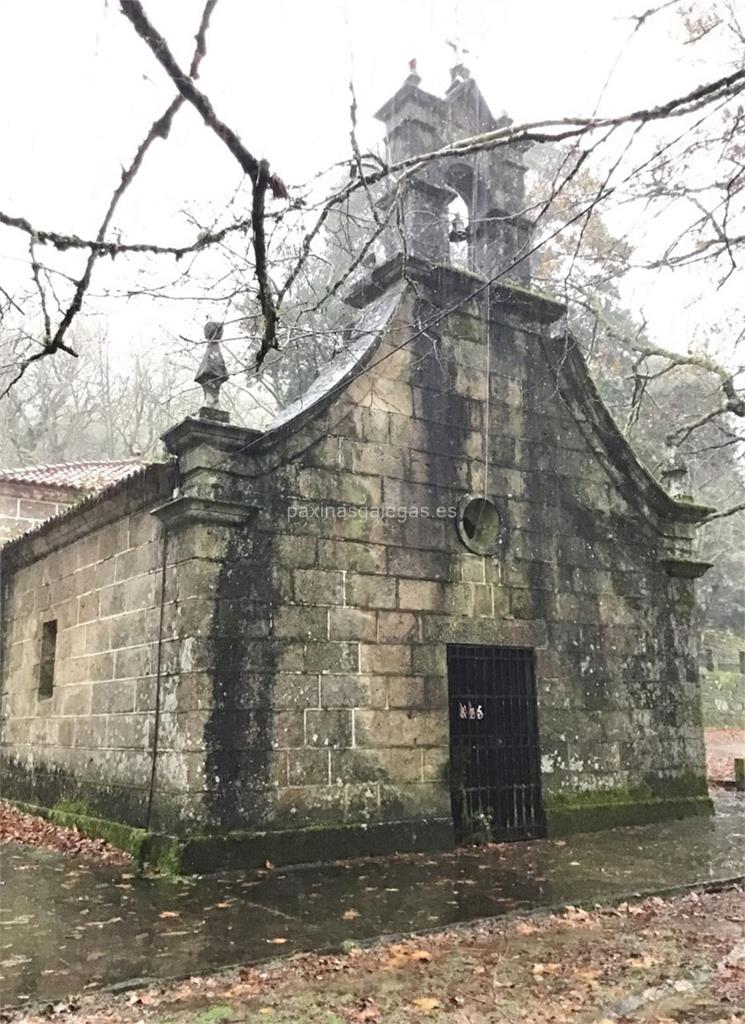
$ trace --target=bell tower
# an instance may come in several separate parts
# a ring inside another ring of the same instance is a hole
[[[530,280],[529,250],[531,225],[525,211],[525,180],[524,145],[514,143],[433,159],[411,173],[400,186],[401,217],[407,253],[438,263],[450,263],[450,241],[468,241],[468,268],[479,275],[528,285]],[[403,85],[375,116],[385,124],[389,159],[392,164],[509,126],[513,122],[505,115],[494,117],[467,67],[459,62],[450,71],[451,80],[443,98],[422,90],[414,61]],[[399,225],[389,232],[385,243],[389,258],[404,251],[404,242]],[[452,223],[447,209],[458,195],[468,210],[468,224]],[[388,202],[396,201],[396,194],[389,192]]]
[[[390,190],[381,202],[384,207],[395,202],[400,203],[400,218],[393,217],[385,239],[386,256],[390,258],[405,251],[409,255],[440,264],[449,262],[449,233],[448,206],[456,193],[445,184],[436,160],[409,175],[396,191]],[[416,70],[416,61],[411,61],[409,74],[401,87],[374,115],[385,124],[389,162],[396,163],[440,148],[445,144],[447,120],[446,105],[442,99],[420,88],[421,79]]]

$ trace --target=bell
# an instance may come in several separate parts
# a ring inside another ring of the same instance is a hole
[[[459,213],[455,213],[453,219],[449,236],[449,241],[456,243],[460,243],[468,240],[470,236],[469,230]]]

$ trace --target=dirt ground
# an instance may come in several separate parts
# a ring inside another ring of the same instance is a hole
[[[713,894],[692,894],[668,900],[657,898],[590,911],[569,907],[557,914],[489,922],[376,944],[368,948],[350,946],[343,955],[302,955],[206,977],[118,994],[89,994],[77,1000],[3,1014],[4,1020],[16,1024],[55,1020],[62,1024],[226,1024],[233,1021],[284,1024],[353,1024],[358,1021],[397,1024],[425,1021],[459,1024],[503,1024],[645,1022],[652,1024],[745,1024],[745,893],[740,889]]]

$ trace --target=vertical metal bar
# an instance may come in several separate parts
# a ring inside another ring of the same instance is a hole
[[[462,835],[472,828],[476,814],[490,816],[493,835],[498,839],[518,839],[540,834],[542,822],[536,699],[532,649],[451,644],[448,648],[448,665],[452,759],[461,776],[453,779],[452,805],[458,831]]]

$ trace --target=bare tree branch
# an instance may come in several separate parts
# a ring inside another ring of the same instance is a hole
[[[724,510],[715,512],[703,519],[696,524],[697,528],[704,526],[714,521],[729,517],[745,510],[745,502],[743,502]]]
[[[276,347],[276,326],[277,314],[270,284],[266,270],[266,253],[264,223],[264,201],[267,187],[276,198],[288,198],[287,188],[278,176],[270,173],[268,161],[259,160],[248,150],[234,131],[218,117],[208,97],[184,74],[172,54],[165,39],[151,24],[139,0],[120,0],[121,10],[164,68],[183,98],[192,104],[207,125],[227,147],[253,184],[252,222],[256,277],[258,282],[260,303],[265,321],[265,332],[256,360],[260,364],[269,349]]]
[[[739,393],[736,386],[733,373],[706,356],[702,355],[678,353],[660,346],[646,346],[637,341],[631,346],[639,355],[636,366],[644,359],[659,357],[667,361],[667,370],[679,366],[695,366],[719,378],[721,391],[725,394],[723,403],[703,416],[675,430],[668,435],[669,443],[681,444],[685,440],[699,427],[710,421],[717,416],[729,413],[738,417],[745,418],[745,396]]]
[[[43,348],[22,361],[15,377],[7,386],[2,394],[7,394],[11,387],[20,379],[31,364],[60,350],[74,356],[74,350],[65,344],[64,339],[75,317],[82,307],[84,297],[88,289],[96,260],[101,254],[105,236],[115,211],[122,197],[135,178],[150,147],[156,138],[167,138],[174,117],[183,103],[183,98],[179,95],[152,125],[128,167],[123,169],[120,182],[113,194],[96,236],[95,244],[88,245],[89,253],[82,275],[76,283],[72,298],[53,335],[43,287],[39,275],[39,265],[35,256],[34,246],[37,241],[45,240],[23,218],[8,218],[0,212],[0,220],[4,223],[14,219],[15,226],[27,231],[30,237],[29,245],[33,278],[39,293],[45,328],[45,340]],[[206,0],[196,37],[196,44],[189,71],[190,76],[198,76],[200,63],[206,52],[206,36],[211,15],[218,0]],[[64,248],[59,243],[57,238],[57,248]]]
[[[295,265],[279,290],[277,302],[279,306],[299,275],[310,253],[312,245],[325,224],[332,209],[340,205],[361,188],[366,189],[387,178],[393,178],[405,172],[412,173],[435,161],[521,143],[545,144],[562,142],[570,139],[577,140],[600,129],[616,129],[629,125],[640,125],[693,113],[712,104],[737,95],[745,89],[745,70],[739,70],[655,107],[641,109],[613,118],[561,118],[507,125],[488,132],[460,140],[416,156],[408,157],[391,164],[383,163],[379,170],[352,179],[328,199],[311,229],[306,233]]]
[[[264,220],[264,208],[266,191],[269,186],[269,164],[265,161],[260,161],[257,177],[253,187],[252,208],[252,220],[255,263],[255,273],[259,288],[259,300],[264,320],[264,332],[256,358],[256,365],[260,367],[269,350],[278,348],[276,333],[277,313],[272,294],[267,271],[267,259]]]
[[[186,246],[172,246],[149,243],[128,243],[94,239],[84,239],[74,235],[36,228],[25,217],[13,217],[0,210],[0,224],[21,231],[29,236],[38,244],[49,245],[61,252],[78,249],[89,250],[95,253],[97,257],[107,256],[113,259],[120,254],[142,254],[172,256],[178,260],[190,253],[195,253],[211,245],[222,242],[229,234],[247,230],[251,226],[250,218],[238,220],[215,232],[201,232],[196,242]]]
[[[174,99],[164,113],[152,125],[128,167],[122,171],[121,181],[114,192],[97,234],[96,241],[102,242],[118,204],[127,189],[133,181],[140,168],[149,148],[156,138],[167,139],[173,119],[183,102],[183,98],[179,96]],[[72,300],[48,346],[51,352],[60,347],[61,340],[81,307],[98,254],[91,249],[82,275],[75,290]],[[206,52],[206,34],[212,13],[218,0],[206,0],[196,37],[196,44],[189,71],[190,78],[198,77],[200,63]]]

